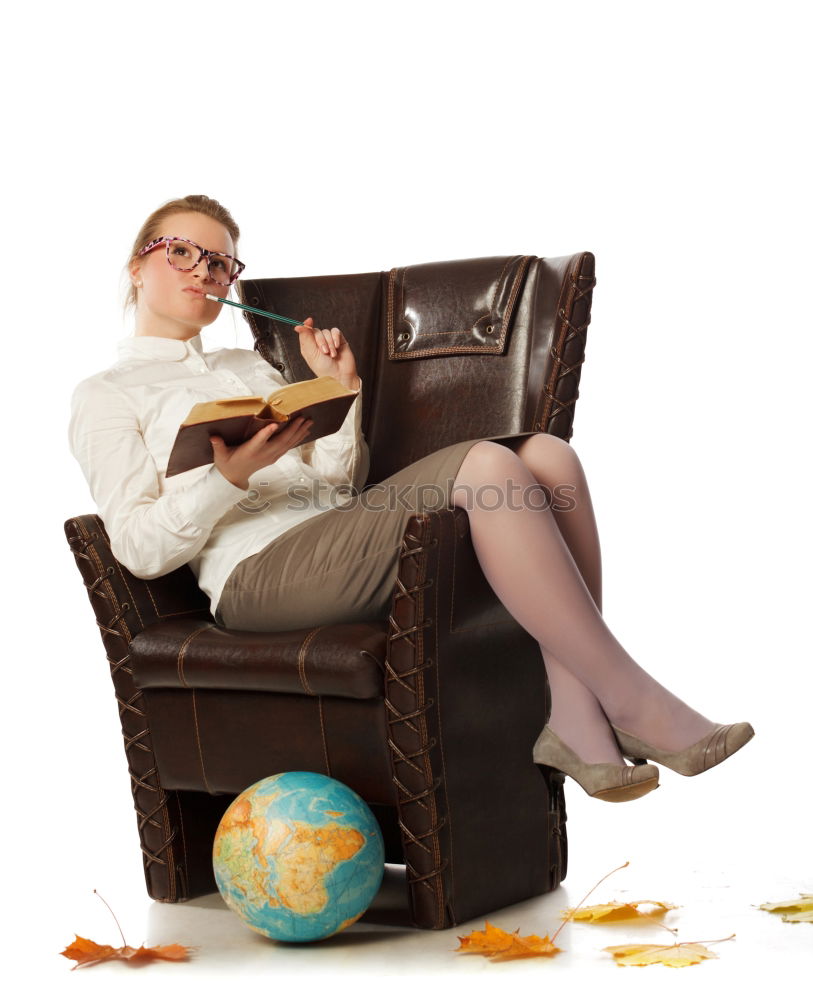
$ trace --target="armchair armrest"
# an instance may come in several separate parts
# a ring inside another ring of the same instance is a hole
[[[180,872],[186,870],[185,847],[178,840],[180,806],[176,795],[166,792],[160,783],[142,693],[133,680],[130,647],[131,640],[150,624],[181,618],[196,620],[201,624],[212,621],[208,602],[189,567],[185,566],[158,580],[140,580],[115,559],[110,548],[109,538],[99,515],[84,515],[68,519],[63,527],[83,580],[102,636],[117,700],[140,835],[145,877],[150,896],[155,899],[173,899],[192,890],[187,886],[179,887]]]
[[[127,643],[150,624],[183,618],[198,618],[204,621],[213,621],[207,597],[199,588],[193,571],[186,565],[162,577],[150,580],[138,578],[117,560],[111,551],[109,537],[99,515],[82,515],[67,520],[64,525],[65,534],[81,573],[104,638],[116,639],[115,632],[120,629]],[[108,652],[119,656],[123,652],[115,640]]]
[[[555,887],[566,873],[565,810],[560,786],[550,787],[532,760],[532,745],[550,714],[550,694],[539,644],[511,617],[485,580],[471,542],[468,515],[460,507],[416,515],[407,523],[389,621],[385,670],[385,701],[411,905],[420,926],[442,928]],[[513,862],[518,855],[531,860],[521,872]]]

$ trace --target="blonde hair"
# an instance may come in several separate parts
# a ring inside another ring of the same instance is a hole
[[[204,195],[190,195],[171,200],[154,211],[143,224],[133,244],[132,250],[125,266],[129,278],[129,269],[139,252],[146,244],[162,235],[161,230],[166,218],[179,212],[197,212],[207,216],[222,224],[230,234],[234,244],[234,255],[237,256],[237,246],[240,234],[239,227],[227,209],[215,200]],[[128,281],[129,287],[125,298],[124,309],[135,308],[137,301],[136,291],[131,281]]]

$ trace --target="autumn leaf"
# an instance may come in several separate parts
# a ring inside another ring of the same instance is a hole
[[[468,936],[458,937],[460,944],[456,951],[489,956],[491,961],[502,961],[523,958],[551,955],[561,950],[553,944],[547,935],[543,938],[536,935],[520,936],[518,931],[511,933],[491,924],[486,919],[484,931],[474,931]]]
[[[143,946],[136,948],[127,945],[117,948],[107,945],[101,945],[91,940],[76,935],[74,941],[60,954],[77,963],[73,968],[110,960],[123,960],[135,965],[144,964],[155,960],[176,961],[183,961],[189,958],[193,949],[177,944],[147,948]]]
[[[484,931],[473,931],[467,936],[458,936],[461,945],[455,950],[470,953],[491,955],[503,950],[507,950],[511,945],[514,935],[491,924],[486,919]]]
[[[794,900],[788,900],[777,902],[768,902],[761,904],[759,908],[767,911],[781,914],[784,922],[808,922],[813,923],[813,894],[800,893],[799,898]]]
[[[551,956],[561,951],[547,935],[541,937],[532,934],[522,937],[517,934],[511,935],[514,939],[509,949],[500,952],[490,958],[491,961],[501,961],[542,956]]]
[[[486,955],[493,961],[499,961],[540,956],[551,956],[563,950],[554,945],[555,939],[570,918],[565,918],[551,939],[548,935],[541,937],[535,935],[519,936],[519,929],[512,933],[490,924],[486,919],[484,931],[474,931],[468,936],[458,937],[460,944],[456,951],[465,953]],[[628,866],[630,862],[626,862],[604,876],[580,901],[581,904],[598,885],[616,871]]]
[[[60,954],[76,962],[70,971],[80,967],[110,960],[124,960],[133,965],[143,965],[155,960],[174,961],[186,961],[196,949],[176,944],[147,948],[143,946],[133,948],[127,944],[119,923],[112,909],[103,897],[94,888],[93,893],[98,895],[113,917],[121,935],[123,944],[119,949],[108,945],[100,945],[93,941],[76,935],[74,941],[63,950]]]
[[[615,945],[601,949],[612,954],[618,966],[640,966],[660,963],[666,966],[677,968],[697,964],[703,960],[720,957],[697,942],[685,942],[667,945],[649,944],[637,944]]]
[[[641,900],[625,902],[613,901],[586,907],[562,910],[560,914],[563,918],[578,921],[596,921],[609,922],[647,916],[651,916],[656,913],[664,913],[669,910],[678,908],[676,904],[650,900]],[[655,908],[645,914],[640,912],[636,907],[647,904],[651,905]]]

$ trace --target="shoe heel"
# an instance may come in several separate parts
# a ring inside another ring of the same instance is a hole
[[[547,784],[553,789],[554,786],[558,786],[560,790],[564,784],[564,780],[566,776],[564,772],[552,765],[534,762],[536,766],[540,771]]]
[[[636,774],[634,768],[612,763],[587,764],[546,725],[533,748],[533,762],[538,766],[546,781],[561,784],[566,776],[571,777],[589,796],[611,802],[622,802],[638,798],[659,786],[657,768],[652,764]]]

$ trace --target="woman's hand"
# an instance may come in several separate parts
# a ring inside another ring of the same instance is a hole
[[[315,376],[329,375],[341,382],[345,387],[355,390],[359,388],[355,358],[349,345],[341,332],[337,327],[322,330],[314,327],[312,317],[308,317],[305,323],[294,328],[299,335],[301,355]]]
[[[249,439],[237,446],[227,446],[219,435],[210,434],[210,439],[213,449],[215,465],[225,478],[241,489],[249,490],[249,476],[259,469],[274,463],[291,448],[296,447],[306,438],[314,422],[299,417],[283,426],[282,430],[277,433],[280,423],[272,423],[260,429]]]

